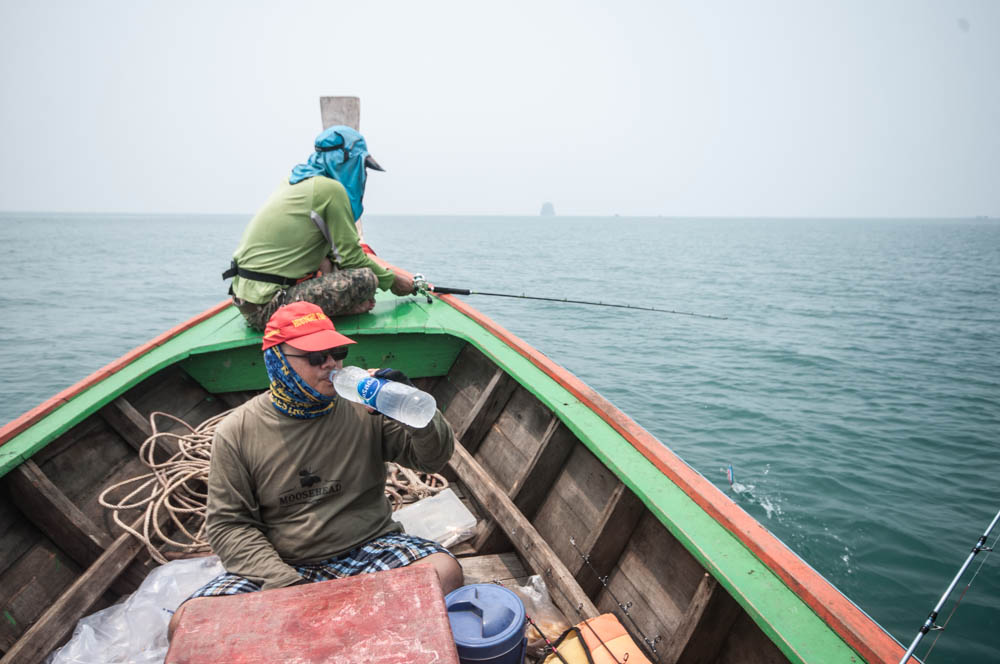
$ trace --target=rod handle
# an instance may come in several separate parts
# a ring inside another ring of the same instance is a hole
[[[470,295],[471,293],[469,289],[452,288],[440,286],[433,286],[432,289],[433,292],[439,294],[447,294],[466,295]]]

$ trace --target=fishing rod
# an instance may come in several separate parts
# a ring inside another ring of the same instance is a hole
[[[935,622],[943,605],[954,590],[963,574],[980,551],[992,552],[994,548],[985,546],[988,537],[1000,519],[1000,512],[999,510],[987,529],[979,539],[964,563],[928,617],[908,649],[898,664],[905,664],[917,647],[923,637],[932,629],[943,630],[944,626],[937,626]],[[975,578],[975,574],[967,585],[966,591]]]
[[[418,293],[423,294],[431,293],[440,294],[467,295],[478,295],[555,302],[620,308],[690,316],[718,320],[728,320],[728,318],[712,315],[624,304],[547,297],[475,291],[468,289],[439,286],[432,286],[420,275],[414,275],[414,281]]]

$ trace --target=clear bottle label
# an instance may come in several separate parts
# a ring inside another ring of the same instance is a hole
[[[377,396],[384,384],[383,380],[373,377],[367,377],[358,382],[357,386],[357,390],[364,404],[374,408]]]

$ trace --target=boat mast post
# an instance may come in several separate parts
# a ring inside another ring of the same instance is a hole
[[[320,102],[321,118],[323,130],[335,125],[346,125],[360,132],[360,98],[349,96],[320,96]],[[361,222],[356,220],[356,227],[359,237],[363,241],[363,231]]]

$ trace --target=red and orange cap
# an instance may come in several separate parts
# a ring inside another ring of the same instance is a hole
[[[299,301],[280,307],[268,320],[263,337],[262,351],[282,343],[287,343],[295,348],[308,352],[322,350],[357,343],[351,339],[337,332],[332,321],[328,318],[319,306],[305,301]]]

